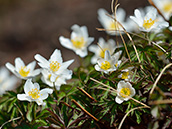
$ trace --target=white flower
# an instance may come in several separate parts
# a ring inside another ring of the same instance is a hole
[[[117,86],[117,92],[118,92],[116,97],[115,100],[118,104],[120,104],[124,101],[128,101],[129,99],[129,97],[133,97],[135,94],[135,90],[129,82],[121,81],[120,81]]]
[[[42,81],[46,84],[51,87],[54,87],[54,83],[57,90],[60,90],[60,86],[63,84],[66,84],[66,80],[71,79],[72,75],[72,71],[71,70],[67,70],[67,69],[63,71],[63,74],[56,76],[55,77],[57,78],[53,79],[54,81],[54,82],[50,79],[52,75],[52,73],[45,69],[44,68],[41,72],[43,76],[41,78]]]
[[[25,94],[17,94],[17,98],[22,101],[26,101],[25,100],[30,102],[34,101],[39,105],[44,105],[46,104],[42,101],[45,100],[47,97],[48,99],[48,94],[52,94],[53,92],[53,90],[49,88],[45,88],[41,90],[40,91],[40,87],[38,83],[32,83],[31,79],[28,79],[25,84],[24,86],[24,90]]]
[[[10,62],[6,63],[6,67],[13,73],[18,77],[22,79],[23,79],[27,80],[26,79],[34,77],[38,75],[39,73],[40,75],[40,69],[38,69],[34,70],[34,69],[36,65],[36,61],[34,61],[30,63],[26,66],[24,62],[23,62],[21,58],[19,58],[19,57],[15,59],[15,68],[12,64],[8,63]]]
[[[109,50],[110,54],[114,54],[112,53],[114,52],[116,48],[121,47],[122,46],[119,46],[117,47],[116,44],[114,40],[110,39],[106,42],[103,38],[99,38],[98,45],[96,45],[94,44],[89,47],[89,51],[90,51],[96,54],[91,58],[91,63],[94,64],[98,61],[97,60],[99,57],[104,58],[105,52],[107,50]]]
[[[136,8],[134,12],[135,16],[130,16],[131,19],[138,24],[140,30],[145,32],[149,32],[155,30],[159,30],[161,29],[169,26],[169,23],[164,21],[160,20],[157,14],[157,10],[156,9],[152,7],[153,8],[149,9],[145,16],[142,16],[141,12],[137,9]]]
[[[123,29],[122,28],[119,24],[119,23],[122,24],[123,27],[128,31],[129,28],[127,27],[131,26],[125,22],[125,18],[126,14],[125,10],[121,8],[118,8],[116,12],[116,20],[119,22],[117,22],[112,18],[114,18],[114,14],[110,15],[113,17],[108,16],[109,13],[105,10],[105,9],[102,8],[98,9],[98,19],[100,23],[101,23],[105,30],[106,28],[107,32],[106,30],[107,34],[112,35],[119,35],[119,30],[122,34],[123,33]]]
[[[107,50],[106,49],[104,58],[100,58],[97,60],[97,64],[95,65],[95,69],[98,71],[105,72],[103,73],[109,74],[111,72],[116,71],[116,70],[120,64],[122,62],[117,60],[119,59],[119,58],[121,54],[121,51],[120,51],[116,53],[112,56],[111,56],[109,51]]]
[[[88,31],[86,26],[83,26],[79,27],[79,26],[75,24],[76,25],[74,25],[70,28],[73,30],[71,34],[71,39],[66,38],[62,36],[59,37],[59,40],[62,46],[63,46],[74,51],[75,53],[81,57],[83,57],[87,56],[88,52],[87,53],[87,48],[94,40],[94,38],[92,37],[88,37]]]
[[[172,15],[172,0],[153,0],[154,3],[161,12],[166,19],[169,20]]]
[[[4,91],[13,90],[14,89],[17,82],[18,81],[16,77],[12,75],[11,77],[10,74],[8,70],[4,67],[0,67],[0,95],[4,94],[6,92]]]
[[[71,60],[64,62],[63,63],[63,59],[62,59],[60,50],[55,49],[51,56],[49,60],[45,59],[45,58],[38,54],[35,55],[35,59],[38,61],[38,65],[44,69],[46,69],[50,71],[52,75],[51,77],[51,81],[55,81],[55,78],[59,75],[63,74],[64,71],[68,69],[66,68],[75,60]]]
[[[135,67],[129,67],[126,69],[120,71],[122,72],[118,77],[125,80],[126,81],[131,81],[131,80],[133,76],[133,72],[131,70]]]

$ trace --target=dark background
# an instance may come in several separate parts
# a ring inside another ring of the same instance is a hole
[[[101,28],[101,24],[99,22],[97,18],[97,10],[100,8],[104,8],[110,13],[111,4],[111,0],[0,0],[0,66],[4,65],[7,61],[13,64],[16,57],[21,57],[26,64],[34,60],[34,55],[38,53],[48,59],[56,47],[61,50],[64,61],[75,58],[75,62],[70,66],[72,68],[78,65],[78,56],[75,55],[73,51],[67,49],[62,47],[59,42],[58,37],[62,35],[66,37],[70,37],[71,30],[70,28],[73,24],[77,24],[81,26],[85,24],[88,28],[89,35],[92,37],[96,37],[94,43],[96,43],[99,37],[106,37],[106,32],[100,32],[96,30],[97,27]],[[136,8],[143,7],[150,4],[145,0],[119,0],[120,7],[125,9],[128,16],[133,14],[133,10]]]

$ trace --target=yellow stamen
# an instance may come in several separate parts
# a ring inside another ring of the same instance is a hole
[[[120,92],[120,95],[124,98],[125,98],[131,94],[131,92],[129,88],[122,88]]]
[[[109,49],[105,48],[101,50],[100,55],[101,58],[104,58],[105,54],[105,51]]]
[[[107,61],[103,62],[105,63],[101,63],[101,69],[108,70],[111,66],[109,62]]]
[[[117,22],[112,21],[109,26],[109,29],[115,30],[119,30],[120,26]]]
[[[19,74],[23,77],[27,77],[30,72],[30,69],[26,69],[28,68],[25,66],[23,67],[21,67],[19,71]]]
[[[162,9],[165,13],[166,12],[171,13],[172,11],[172,2],[169,2],[165,3]]]
[[[29,96],[31,96],[33,100],[34,99],[38,99],[40,96],[40,92],[36,87],[35,89],[31,89],[33,90],[28,92]]]
[[[129,72],[123,72],[122,75],[122,77],[120,78],[124,79],[128,79]]]
[[[60,63],[59,63],[56,61],[52,61],[50,64],[50,69],[54,72],[58,71],[58,70],[60,67]]]
[[[145,19],[143,25],[144,28],[147,29],[151,28],[154,24],[155,22],[155,20],[153,20],[150,18],[149,20]]]
[[[72,42],[74,47],[79,49],[83,47],[85,43],[84,38],[82,37],[77,37],[79,38],[72,39],[71,42]]]

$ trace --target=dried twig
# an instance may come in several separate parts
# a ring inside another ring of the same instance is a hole
[[[153,85],[153,86],[150,92],[150,96],[151,96],[158,82],[165,70],[171,66],[172,66],[172,63],[171,63],[167,65],[166,65],[161,72],[157,78],[154,84]]]
[[[85,113],[92,118],[97,121],[99,121],[99,120],[87,111],[79,104],[73,99],[72,98],[72,102],[74,102],[74,104],[78,107]]]
[[[130,112],[131,112],[135,110],[144,108],[148,108],[149,107],[142,106],[141,107],[137,107],[132,109],[127,112],[121,121],[119,125],[118,129],[121,129],[123,123],[126,118]]]

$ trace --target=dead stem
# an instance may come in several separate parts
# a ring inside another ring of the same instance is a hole
[[[122,93],[120,93],[115,89],[101,82],[99,82],[99,81],[92,78],[89,79],[100,84],[107,88],[110,88],[108,89],[103,89],[109,91],[109,92],[113,92],[117,94],[117,93],[123,95],[123,96],[128,98],[136,102],[137,103],[138,103],[144,106],[145,107],[149,108],[151,107],[133,98]],[[99,89],[101,89],[100,86]],[[112,90],[109,90],[110,89]]]
[[[126,118],[130,112],[131,112],[135,110],[144,108],[148,108],[149,107],[142,106],[141,107],[137,107],[132,109],[127,112],[121,121],[119,125],[118,129],[121,129],[123,123]]]
[[[3,126],[8,123],[12,121],[20,119],[22,116],[16,118],[14,118],[10,120],[7,121],[1,125],[0,129],[2,129]]]
[[[162,100],[151,101],[147,102],[151,105],[155,105],[164,104],[171,104],[172,103],[172,99],[166,99]]]
[[[153,85],[153,86],[150,92],[150,96],[151,96],[158,82],[165,70],[171,66],[172,66],[172,63],[171,63],[167,65],[166,65],[161,72],[157,78],[154,84]]]
[[[87,111],[79,104],[73,99],[72,98],[72,102],[74,102],[74,104],[78,107],[85,113],[92,118],[97,121],[99,121],[99,120]]]
[[[163,48],[161,46],[154,42],[150,42],[153,44],[163,51],[164,53],[168,54],[168,52]]]
[[[78,89],[87,96],[92,100],[96,102],[98,101],[96,100],[89,94],[83,89],[82,89],[78,87],[76,88]]]

